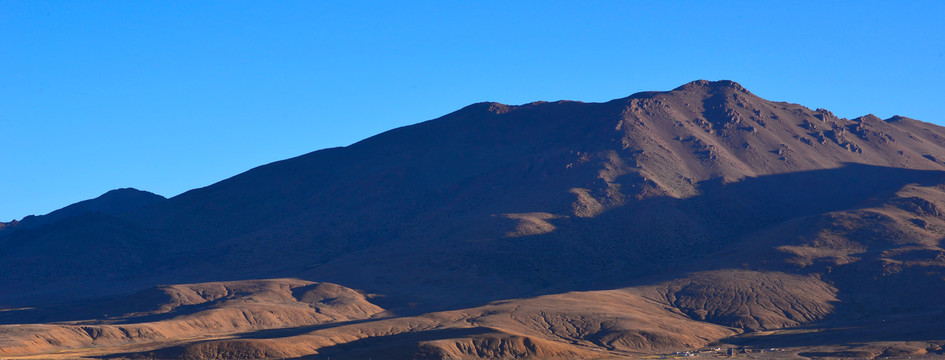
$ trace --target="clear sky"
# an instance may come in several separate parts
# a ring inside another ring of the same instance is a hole
[[[897,114],[945,125],[945,1],[902,2],[706,1],[487,1],[365,2],[343,1],[0,1],[0,221],[47,212],[119,187],[133,187],[168,196],[215,182],[263,164],[327,147],[343,146],[388,129],[432,119],[477,101],[518,104],[539,100],[605,101],[648,90],[668,90],[694,79],[733,79],[762,97],[829,109],[842,118],[874,113],[884,118]]]

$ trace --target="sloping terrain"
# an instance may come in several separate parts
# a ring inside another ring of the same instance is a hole
[[[439,119],[390,131],[344,148],[329,149],[259,167],[225,181],[120,215],[79,220],[13,234],[0,241],[3,247],[17,250],[0,253],[0,269],[8,275],[1,284],[10,291],[0,301],[17,304],[124,293],[156,284],[293,276],[338,283],[394,296],[432,295],[426,302],[471,301],[451,305],[466,306],[491,300],[544,293],[574,267],[568,266],[536,272],[534,268],[578,261],[568,253],[573,250],[612,269],[620,265],[620,274],[606,274],[605,285],[664,270],[676,259],[704,253],[747,231],[800,215],[836,209],[934,174],[898,169],[942,170],[944,132],[938,127],[899,117],[885,121],[868,116],[852,120],[838,119],[825,110],[814,111],[792,104],[765,101],[732,82],[698,81],[664,93],[643,93],[601,104],[562,102],[509,106],[492,103],[475,104]],[[735,211],[761,212],[732,221],[714,218],[718,213],[707,200],[721,198],[723,192]],[[531,260],[530,235],[557,228],[540,236],[548,258],[526,271],[513,268]],[[69,266],[48,267],[60,261],[98,263],[97,267],[75,271]],[[760,187],[745,196],[726,189],[731,184]],[[526,258],[500,264],[495,251]],[[635,222],[658,224],[653,230],[625,229]],[[601,243],[588,247],[587,241],[570,242],[575,235]],[[135,260],[131,262],[95,260],[99,256]],[[622,226],[630,235],[605,232]],[[69,244],[77,244],[88,254],[81,255]],[[782,192],[766,193],[771,186],[783,187]],[[47,286],[36,289],[37,277]],[[666,259],[653,264],[644,259]]]
[[[137,209],[144,206],[167,200],[162,196],[131,188],[124,188],[110,191],[96,198],[79,202],[54,211],[48,214],[36,216],[32,215],[25,217],[19,221],[15,220],[8,223],[0,222],[0,237],[10,234],[15,230],[31,229],[54,223],[65,219],[90,213],[96,213],[114,215]]]
[[[46,353],[69,349],[131,345],[144,345],[185,340],[193,340],[237,332],[305,326],[365,319],[381,314],[384,310],[367,301],[362,293],[334,284],[310,282],[291,279],[275,279],[165,286],[151,289],[126,297],[79,304],[51,306],[45,309],[23,309],[0,312],[0,318],[8,325],[0,325],[0,356],[15,354]],[[27,319],[34,319],[46,315],[45,324],[17,324]]]
[[[168,286],[96,306],[103,312],[130,305],[140,306],[151,299],[153,310],[130,313],[102,320],[63,321],[42,325],[0,325],[0,334],[21,340],[2,343],[5,354],[51,353],[55,350],[93,348],[119,350],[155,348],[142,353],[127,353],[120,356],[202,359],[229,358],[281,358],[307,356],[350,357],[352,351],[367,356],[393,352],[405,357],[460,358],[496,358],[519,357],[556,358],[625,356],[703,347],[708,344],[741,332],[738,328],[714,324],[727,322],[737,326],[744,318],[772,329],[820,319],[833,308],[835,289],[814,278],[780,273],[763,273],[739,270],[710,272],[653,286],[613,290],[577,292],[503,301],[472,308],[398,317],[370,304],[362,294],[340,286],[285,279]],[[707,290],[713,284],[736,292],[738,296],[718,296]],[[764,307],[779,301],[803,305],[795,309]],[[696,319],[688,313],[708,308],[714,314]],[[275,328],[293,328],[285,331],[256,331]],[[699,299],[712,306],[692,306]],[[733,321],[717,315],[720,309]],[[69,356],[90,355],[70,351]],[[755,314],[744,311],[755,307]],[[768,288],[756,289],[759,284]]]
[[[618,358],[696,349],[740,347],[790,348],[784,356],[935,356],[941,353],[945,289],[945,128],[903,117],[840,119],[826,110],[761,99],[734,82],[695,81],[671,91],[642,93],[604,103],[542,102],[517,106],[477,103],[441,118],[387,132],[346,147],[324,150],[262,166],[207,187],[120,213],[88,213],[0,237],[0,305],[0,330],[7,336],[0,354],[122,357],[207,359],[226,358]],[[336,283],[349,300],[336,304],[316,283]],[[131,301],[125,295],[159,284],[193,284],[160,287],[134,296],[150,299]],[[307,298],[292,290],[313,286],[320,289]]]

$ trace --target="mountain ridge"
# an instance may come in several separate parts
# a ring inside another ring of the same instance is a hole
[[[624,355],[704,347],[719,341],[749,341],[737,334],[815,326],[842,328],[857,321],[873,324],[890,317],[945,310],[921,292],[945,293],[941,240],[945,235],[945,128],[899,116],[884,120],[868,114],[854,119],[839,118],[827,110],[764,100],[735,82],[698,80],[664,92],[643,92],[602,103],[538,102],[515,106],[492,103],[475,103],[439,118],[385,132],[345,147],[326,149],[260,166],[211,185],[120,214],[98,214],[0,237],[1,285],[14,291],[0,296],[5,305],[33,305],[123,294],[155,285],[290,278],[337,284],[378,295],[369,299],[391,317],[257,340],[247,339],[170,347],[152,354],[171,357],[209,357],[234,349],[284,356],[342,355],[331,348],[351,343],[375,351],[389,345],[407,353],[474,357],[475,349],[502,356],[535,356],[538,348],[560,357],[593,357],[588,349]],[[931,322],[918,322],[916,341],[937,330]],[[614,323],[609,311],[635,314]],[[562,308],[556,316],[542,313],[551,303]],[[627,308],[607,307],[601,299],[627,304]],[[524,318],[515,316],[516,303],[528,311]],[[680,331],[688,326],[712,336]],[[651,313],[630,311],[634,306],[652,309]],[[659,323],[661,316],[679,323]],[[887,291],[904,295],[882,298]],[[890,338],[880,331],[870,337]]]
[[[632,200],[657,196],[688,197],[698,195],[697,184],[716,177],[731,181],[768,174],[833,167],[864,161],[871,148],[858,145],[879,123],[867,119],[861,122],[839,119],[824,111],[812,111],[798,105],[765,102],[734,82],[693,81],[668,92],[645,92],[603,103],[558,102],[518,106],[515,111],[494,112],[469,106],[438,119],[389,131],[342,148],[327,149],[262,166],[207,187],[188,192],[120,218],[146,232],[167,233],[178,247],[243,237],[267,223],[318,223],[351,211],[364,211],[385,226],[374,228],[371,238],[394,237],[398,220],[385,217],[392,213],[404,219],[425,210],[415,199],[455,193],[478,201],[485,212],[476,219],[454,220],[495,222],[496,215],[539,212],[562,216],[592,217]],[[921,169],[942,169],[941,164],[922,157],[945,158],[940,148],[903,160],[883,156],[866,159],[884,166],[904,166]],[[531,182],[554,180],[554,192],[535,191],[504,180],[506,173],[518,173]],[[802,115],[799,126],[779,126],[786,134],[771,133],[770,129],[785,112]],[[337,253],[349,248],[340,237],[350,238],[349,229],[336,234],[318,232],[303,236],[333,239]],[[481,226],[474,237],[500,237],[510,231],[501,224]],[[484,181],[477,187],[497,187],[518,195],[511,196],[463,187],[460,181]],[[373,203],[365,194],[377,199],[390,195],[399,202],[388,205]],[[359,179],[362,172],[375,174],[354,186],[336,179]],[[568,145],[547,150],[543,142],[550,138]],[[355,221],[339,218],[350,230],[361,226]],[[437,211],[448,209],[450,204],[440,204]],[[548,123],[549,118],[572,119]],[[243,192],[242,188],[255,188],[255,193]],[[708,117],[695,114],[701,110],[709,113]],[[312,161],[333,165],[310,165]],[[511,122],[503,119],[518,114]],[[468,134],[483,134],[471,139]]]
[[[129,187],[110,190],[95,198],[77,202],[43,215],[29,215],[19,220],[14,220],[8,223],[3,223],[0,227],[0,236],[11,231],[35,228],[87,213],[99,213],[113,215],[122,213],[165,200],[163,196]]]

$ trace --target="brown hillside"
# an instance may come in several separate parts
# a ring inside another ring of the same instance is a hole
[[[826,110],[762,99],[732,81],[695,81],[668,92],[645,92],[604,103],[542,102],[513,106],[494,103],[473,104],[441,118],[386,132],[344,148],[327,149],[255,168],[221,182],[127,212],[86,214],[0,237],[0,303],[10,308],[0,312],[6,354],[112,355],[135,358],[369,358],[384,355],[394,358],[620,358],[703,348],[761,346],[814,356],[941,354],[945,263],[945,128],[903,117],[840,119]],[[167,286],[138,293],[157,284],[200,284]],[[369,299],[351,288],[379,295]]]

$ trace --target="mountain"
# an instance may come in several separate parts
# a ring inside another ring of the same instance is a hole
[[[603,103],[539,102],[516,106],[493,103],[473,104],[441,118],[385,132],[347,147],[328,149],[261,166],[215,184],[120,213],[89,213],[0,237],[1,303],[20,310],[0,311],[0,332],[9,338],[0,355],[43,353],[94,346],[106,349],[80,355],[100,356],[120,347],[123,357],[206,358],[378,357],[427,358],[606,358],[720,347],[788,348],[797,355],[862,357],[942,354],[945,286],[945,189],[945,128],[904,117],[839,119],[827,110],[762,99],[732,81],[696,81],[667,92],[645,92]],[[357,296],[358,309],[326,321],[280,310],[286,306],[326,311],[333,301],[308,302],[300,289],[323,283]],[[164,283],[176,288],[243,287],[248,281],[265,281],[282,296],[259,290],[230,291],[191,307],[167,305]],[[268,320],[243,310],[241,299],[260,299],[280,321]],[[163,331],[171,320],[195,323],[177,333]],[[147,302],[128,294],[141,292],[165,294]]]
[[[37,216],[33,215],[27,216],[20,220],[0,224],[0,236],[8,234],[13,230],[19,230],[35,228],[60,221],[68,218],[83,215],[87,213],[97,213],[109,215],[115,215],[142,207],[147,205],[166,200],[163,196],[131,188],[123,188],[109,191],[96,198],[79,202],[43,215]]]

